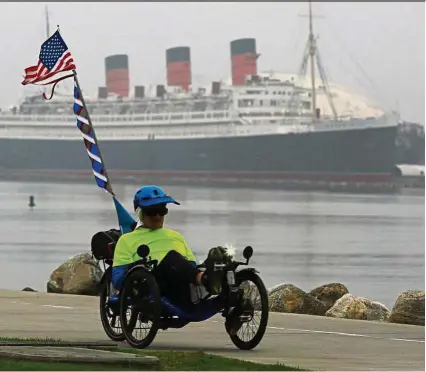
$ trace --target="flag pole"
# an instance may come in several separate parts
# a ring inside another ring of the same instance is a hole
[[[99,157],[104,168],[104,175],[107,180],[106,183],[106,191],[109,192],[115,199],[115,194],[112,189],[112,187],[109,181],[105,164],[102,154],[100,150],[99,143],[96,136],[95,130],[92,123],[82,92],[78,79],[76,70],[73,70],[73,73],[75,82],[83,108],[86,110],[87,118],[89,124],[93,132],[93,137],[95,142],[98,147],[99,153]]]
[[[115,206],[119,224],[122,234],[133,231],[136,225],[136,222],[133,218],[128,212],[121,204],[113,191],[108,177],[106,168],[95,132],[82,92],[81,88],[78,80],[77,73],[74,69],[73,72],[75,82],[75,86],[77,89],[81,105],[86,111],[87,121],[92,131],[93,139],[98,147],[99,157],[101,163],[103,167],[104,172],[103,176],[106,178],[105,185],[105,190],[111,194],[112,198]]]

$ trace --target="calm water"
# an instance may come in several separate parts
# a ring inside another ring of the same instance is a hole
[[[368,196],[318,193],[179,187],[167,187],[167,192],[182,202],[182,206],[172,206],[166,224],[182,233],[199,258],[203,258],[210,247],[229,242],[241,250],[246,245],[253,245],[255,253],[252,262],[259,269],[268,288],[279,283],[292,283],[307,291],[324,283],[337,281],[346,284],[351,293],[380,301],[391,307],[399,292],[408,289],[425,289],[424,266],[425,240],[424,221],[425,201],[423,196]],[[2,234],[0,245],[0,267],[1,287],[19,290],[28,285],[43,292],[50,272],[70,256],[88,250],[91,237],[95,232],[117,226],[115,211],[110,197],[93,184],[56,184],[0,183],[0,223]],[[122,186],[115,189],[121,201],[130,209],[135,186]],[[33,211],[28,208],[28,197],[31,193],[35,196],[36,206]]]

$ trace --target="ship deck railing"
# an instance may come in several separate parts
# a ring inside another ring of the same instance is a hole
[[[216,122],[225,119],[231,119],[233,114],[230,110],[219,110],[217,111],[194,112],[176,113],[154,114],[128,115],[124,114],[108,115],[91,115],[92,122],[96,125],[98,123],[108,123],[108,126],[116,124],[121,125],[125,123],[125,125],[135,125],[139,126],[144,125],[169,125],[173,123],[179,124],[180,123],[188,124],[201,122]],[[75,115],[64,114],[62,115],[44,115],[0,114],[0,124],[6,124],[9,126],[20,125],[28,123],[35,126],[40,125],[46,125],[46,123],[55,123],[55,125],[68,125],[68,123],[77,121]]]
[[[239,121],[235,122],[224,121],[213,124],[208,124],[200,123],[199,125],[178,127],[160,127],[156,128],[139,126],[140,127],[97,127],[96,130],[97,137],[101,139],[114,140],[143,140],[166,139],[200,138],[254,135],[276,134],[280,132],[280,124],[261,125],[242,125]],[[73,140],[81,139],[81,133],[73,124],[65,127],[46,127],[28,128],[18,127],[0,128],[0,138],[32,139]]]
[[[277,134],[320,132],[369,128],[375,127],[390,126],[383,118],[376,120],[356,120],[345,123],[329,122],[312,124],[307,117],[302,125],[300,120],[288,120],[284,122],[275,122],[251,123],[247,122],[224,120],[211,123],[200,122],[192,125],[148,126],[132,126],[128,125],[118,126],[97,126],[96,131],[98,138],[112,140],[143,140],[166,139],[203,138],[242,136],[251,136]],[[36,126],[0,126],[0,138],[34,139],[71,140],[81,139],[80,132],[75,125],[56,126],[52,125]]]

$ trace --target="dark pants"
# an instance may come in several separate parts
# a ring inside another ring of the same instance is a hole
[[[159,286],[161,295],[166,297],[175,305],[185,310],[189,310],[192,308],[192,304],[190,292],[190,283],[196,284],[196,277],[199,271],[195,266],[195,264],[189,261],[179,253],[173,250],[167,253],[167,254],[154,271],[154,275]]]

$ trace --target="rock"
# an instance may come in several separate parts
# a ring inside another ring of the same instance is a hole
[[[316,288],[310,291],[309,294],[321,301],[325,303],[328,307],[328,309],[332,307],[337,300],[349,292],[346,286],[342,284],[338,283],[329,283],[331,284],[326,284]]]
[[[37,291],[29,287],[26,287],[22,289],[22,291],[33,292],[37,292]]]
[[[91,253],[83,253],[72,257],[53,271],[47,284],[47,292],[50,293],[76,294],[81,295],[98,295],[100,291],[99,284],[103,276],[103,272],[98,261],[93,258],[92,257]]]
[[[259,295],[259,291],[256,286],[252,283],[251,282],[249,283],[245,282],[241,284],[240,288],[242,288],[244,292],[244,297],[246,298],[250,298],[254,307],[255,310],[260,311],[261,309],[261,300]]]
[[[291,284],[282,284],[269,289],[269,307],[270,311],[288,313],[292,313],[316,315],[324,315],[327,310],[327,305],[299,288]]]
[[[390,310],[382,304],[362,297],[354,296],[348,293],[339,298],[335,303],[326,313],[325,315],[329,317],[363,320],[380,321],[387,321],[390,314]]]
[[[417,290],[409,290],[400,294],[397,299],[393,307],[389,318],[389,322],[392,323],[408,324],[425,326],[425,292]]]

